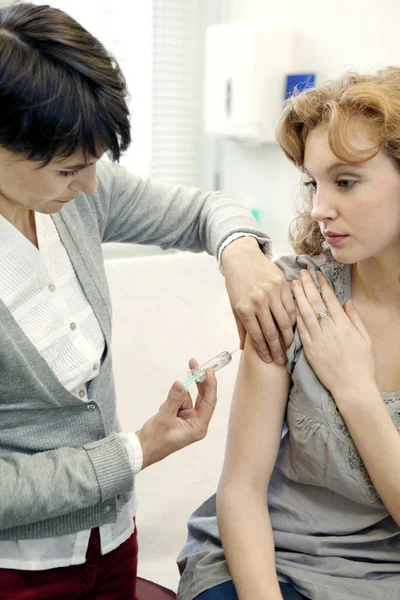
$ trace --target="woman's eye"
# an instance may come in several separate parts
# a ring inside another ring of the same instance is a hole
[[[78,169],[74,171],[62,171],[58,172],[61,173],[59,174],[65,177],[74,176],[80,173],[81,169]]]
[[[338,187],[347,189],[351,189],[357,182],[356,180],[346,179],[341,179],[343,180],[338,180],[336,183]]]
[[[317,187],[316,181],[314,180],[310,180],[305,182],[304,181],[304,186],[311,188],[314,191],[316,191]]]

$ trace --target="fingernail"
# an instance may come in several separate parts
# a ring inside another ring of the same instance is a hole
[[[272,362],[272,359],[271,355],[267,354],[264,354],[263,356],[263,360],[268,363]]]
[[[280,364],[284,364],[286,361],[286,359],[284,355],[279,355],[277,358],[277,363]]]
[[[182,382],[178,381],[177,381],[173,384],[172,388],[175,392],[180,393],[182,393],[186,391],[184,386]]]

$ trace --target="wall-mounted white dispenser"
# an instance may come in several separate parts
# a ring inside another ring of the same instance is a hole
[[[206,133],[233,138],[252,143],[266,143],[275,141],[274,130],[277,118],[282,107],[285,93],[286,75],[291,72],[292,33],[290,29],[270,29],[251,23],[219,25],[208,28],[206,34],[204,125]]]

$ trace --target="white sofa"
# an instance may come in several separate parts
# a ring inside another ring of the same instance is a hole
[[[205,254],[178,253],[166,255],[105,260],[105,264],[113,302],[113,340],[112,345],[119,417],[124,431],[135,431],[158,409],[175,379],[185,380],[188,359],[194,357],[201,363],[223,350],[234,350],[239,344],[235,322],[230,307],[222,275],[218,272],[216,260]],[[138,475],[136,481],[139,503],[137,519],[140,550],[139,575],[176,591],[179,578],[175,560],[186,539],[186,523],[191,512],[207,497],[215,491],[222,465],[229,409],[240,353],[238,352],[231,363],[218,373],[218,404],[206,438],[152,466]],[[193,397],[196,389],[194,385],[189,388]]]

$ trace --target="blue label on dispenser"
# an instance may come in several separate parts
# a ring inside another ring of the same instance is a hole
[[[287,75],[286,80],[285,100],[294,94],[303,91],[308,88],[315,87],[315,73],[308,73],[304,74],[293,74]]]

